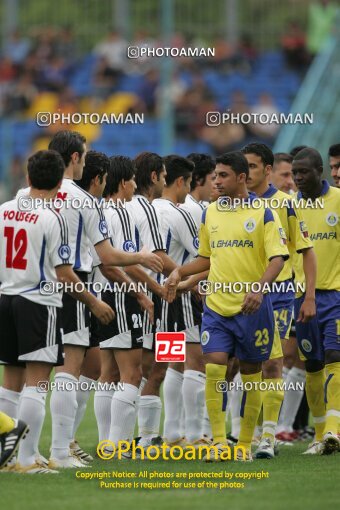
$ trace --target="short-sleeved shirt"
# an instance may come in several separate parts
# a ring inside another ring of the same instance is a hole
[[[41,293],[41,282],[57,283],[55,267],[66,264],[71,264],[71,249],[69,241],[69,235],[67,222],[63,215],[47,207],[43,208],[39,206],[28,212],[20,211],[16,198],[3,204],[0,208],[0,293],[8,295],[19,295],[41,305],[62,307],[62,292]]]
[[[190,213],[194,220],[198,229],[200,225],[201,221],[202,214],[206,206],[202,201],[198,202],[191,194],[187,194],[186,198],[184,203],[179,205],[180,208]]]
[[[299,208],[294,206],[294,203],[291,196],[277,189],[270,183],[267,191],[259,198],[264,199],[264,205],[276,211],[277,213],[287,238],[287,246],[291,257],[286,261],[282,270],[275,281],[284,281],[292,278],[292,262],[293,256],[296,252],[301,253],[304,249],[308,249],[313,246],[308,234],[306,237],[302,224],[302,214]]]
[[[199,244],[198,255],[210,258],[210,269],[208,281],[221,283],[250,282],[257,282],[261,279],[270,260],[275,257],[280,256],[286,260],[289,256],[286,237],[278,216],[276,212],[264,207],[251,207],[251,202],[256,197],[252,192],[249,196],[249,207],[238,206],[231,210],[219,210],[215,201],[203,213],[199,236]],[[225,292],[221,289],[207,296],[206,305],[215,312],[223,316],[232,316],[241,312],[242,305],[246,292],[245,288],[240,292]]]
[[[166,251],[170,258],[178,265],[182,265],[189,261],[193,258],[197,256],[198,242],[198,232],[195,221],[189,212],[180,208],[168,199],[160,198],[154,200],[152,203],[158,212],[161,219],[162,230],[166,245]]]
[[[316,289],[323,290],[335,290],[340,291],[340,189],[330,186],[325,179],[322,184],[322,189],[320,198],[323,199],[322,206],[301,208],[303,219],[302,224],[302,228],[306,236],[308,233],[313,244],[317,262],[317,270]],[[302,260],[301,256],[294,258],[294,263],[295,277],[296,281],[302,283],[304,279]],[[304,200],[300,191],[297,195],[297,199]]]
[[[109,239],[109,233],[103,210],[97,199],[77,185],[72,179],[64,178],[56,197],[66,202],[60,210],[64,215],[67,220],[69,230],[70,244],[73,256],[73,269],[76,271],[90,273],[92,270],[92,265],[91,244],[95,245],[105,240]],[[17,197],[25,193],[28,194],[30,187],[17,193]]]
[[[135,195],[132,200],[126,204],[126,210],[130,213],[135,224],[135,234],[137,250],[138,252],[145,246],[151,251],[165,251],[165,245],[161,231],[161,224],[158,213],[153,205],[142,195]],[[157,278],[157,274],[148,269],[144,269],[148,274],[155,279]]]

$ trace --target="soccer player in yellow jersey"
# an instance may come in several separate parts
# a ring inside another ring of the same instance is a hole
[[[310,239],[300,230],[300,211],[294,209],[290,196],[274,187],[269,181],[270,172],[273,166],[274,158],[272,151],[265,144],[257,143],[252,143],[245,146],[242,150],[249,164],[249,176],[247,180],[247,188],[264,201],[266,206],[276,211],[279,217],[287,239],[287,245],[291,256],[297,251],[303,253],[304,267],[306,278],[306,292],[304,301],[301,307],[299,319],[306,322],[315,316],[315,292],[316,262]],[[284,394],[282,387],[283,354],[280,340],[288,340],[291,323],[295,293],[293,287],[291,258],[285,262],[284,267],[276,279],[276,283],[280,284],[279,291],[274,288],[270,295],[278,328],[274,341],[270,359],[263,364],[263,377],[269,389],[265,390],[263,397],[263,427],[262,438],[255,454],[256,458],[273,458],[276,429]]]
[[[10,461],[16,453],[18,449],[20,441],[25,435],[28,431],[28,427],[26,423],[20,420],[14,419],[2,412],[0,412],[0,444],[1,448],[0,465],[0,469],[6,467]]]
[[[215,186],[221,197],[204,211],[200,228],[198,257],[193,261],[173,271],[165,284],[170,290],[177,286],[181,279],[210,269],[208,277],[212,292],[206,297],[201,332],[201,342],[206,365],[206,403],[211,424],[214,442],[219,452],[212,460],[220,461],[223,448],[227,441],[225,427],[226,391],[220,391],[220,383],[225,380],[228,358],[234,354],[240,361],[240,368],[243,383],[248,383],[243,395],[241,409],[241,427],[238,445],[246,449],[246,458],[238,454],[238,460],[252,460],[250,446],[262,403],[262,393],[258,387],[262,379],[261,364],[270,356],[274,334],[274,315],[269,294],[254,291],[246,287],[245,282],[257,282],[262,290],[263,284],[271,284],[282,270],[284,262],[289,256],[280,221],[276,213],[262,206],[254,208],[252,202],[256,195],[247,192],[248,163],[242,152],[231,152],[217,158]],[[228,284],[232,287],[218,289],[217,284]]]
[[[296,324],[296,330],[299,347],[306,360],[306,391],[308,401],[314,420],[316,434],[314,443],[311,447],[313,453],[329,454],[340,449],[340,442],[337,435],[340,421],[340,190],[330,186],[326,180],[322,180],[323,164],[319,152],[312,148],[305,148],[296,154],[293,161],[293,176],[298,189],[297,199],[309,199],[314,202],[317,198],[323,199],[322,207],[315,208],[307,207],[302,209],[305,232],[308,229],[314,248],[317,260],[316,301],[317,317],[307,324],[303,324],[300,320]],[[303,296],[295,299],[295,312],[298,317]],[[296,267],[296,278],[302,280],[301,267]]]

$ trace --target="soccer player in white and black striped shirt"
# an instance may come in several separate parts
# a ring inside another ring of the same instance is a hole
[[[157,153],[144,152],[135,157],[137,191],[131,202],[127,203],[127,207],[136,225],[136,236],[137,250],[145,246],[151,251],[158,254],[162,259],[164,266],[163,271],[167,275],[176,265],[166,253],[166,247],[161,231],[161,226],[159,216],[151,202],[162,195],[166,177],[166,171],[162,159]],[[155,325],[150,324],[148,318],[144,314],[143,325],[143,374],[142,387],[138,416],[140,443],[144,448],[153,442],[158,441],[162,403],[160,397],[160,387],[166,373],[167,363],[155,363],[154,346],[154,336],[156,331],[172,331],[174,322],[174,308],[154,293],[152,297],[155,305]],[[162,274],[155,272],[149,272],[151,277],[162,283]]]
[[[169,445],[182,445],[181,415],[182,397],[184,406],[185,422],[184,433],[186,442],[195,445],[206,444],[203,434],[203,422],[205,371],[200,343],[200,329],[202,309],[201,304],[193,294],[185,293],[176,299],[177,311],[177,322],[175,330],[186,332],[186,340],[187,356],[185,366],[181,363],[171,363],[167,371],[163,388],[165,411],[164,434]],[[188,159],[175,155],[164,157],[164,162],[167,172],[167,185],[163,192],[162,197],[152,202],[160,216],[168,254],[177,265],[181,266],[197,256],[198,242],[198,231],[196,223],[190,213],[176,205],[183,203],[190,190],[190,186],[194,164]]]
[[[192,174],[192,180],[190,186],[190,192],[186,196],[184,203],[178,206],[183,209],[188,211],[193,218],[198,229],[200,225],[203,211],[209,203],[212,191],[212,187],[213,183],[212,178],[216,165],[215,160],[210,156],[206,154],[192,153],[187,156],[187,158],[194,163],[195,167]]]

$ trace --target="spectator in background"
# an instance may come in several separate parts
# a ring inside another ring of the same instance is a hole
[[[75,41],[73,31],[71,26],[67,25],[62,28],[59,33],[56,44],[56,55],[66,61],[74,62],[77,57],[77,50]]]
[[[93,78],[94,88],[94,95],[102,99],[106,99],[111,93],[114,89],[117,83],[118,76],[116,70],[112,69],[106,57],[102,57],[98,59],[95,69]]]
[[[259,137],[266,139],[269,143],[273,141],[278,131],[280,126],[276,123],[272,123],[264,124],[258,122],[253,124],[249,124],[249,128],[253,134]],[[258,103],[251,108],[251,112],[259,115],[262,114],[266,114],[270,116],[274,114],[279,114],[278,110],[274,104],[272,96],[268,93],[262,93],[259,97]]]
[[[122,75],[126,68],[128,62],[127,53],[127,49],[128,45],[125,39],[123,39],[117,31],[111,30],[104,41],[97,45],[94,49],[94,53],[100,57],[104,58],[108,69],[112,77],[112,78],[119,79]]]
[[[66,68],[64,59],[60,57],[56,56],[52,56],[44,66],[41,72],[40,77],[42,87],[47,91],[58,92],[63,89],[66,82]]]
[[[158,88],[159,84],[159,74],[157,70],[149,70],[144,77],[143,82],[138,91],[138,95],[144,103],[146,108],[146,112],[151,115],[154,115],[156,110],[156,92]]]
[[[15,30],[10,34],[8,42],[5,44],[4,51],[4,56],[11,60],[15,65],[21,65],[24,61],[29,52],[31,44],[29,39],[22,37],[18,30]]]
[[[292,69],[304,72],[310,61],[310,56],[306,48],[306,38],[299,22],[295,20],[292,20],[287,23],[285,31],[281,39],[281,47],[286,60],[287,65]]]
[[[37,90],[33,83],[33,79],[31,74],[27,71],[23,71],[18,78],[9,89],[5,97],[4,112],[5,115],[10,115],[23,114],[31,105],[33,101],[37,94]]]
[[[334,24],[337,10],[337,5],[329,0],[320,0],[309,5],[308,22],[307,47],[310,53],[314,56],[322,49],[328,37],[331,33],[333,25]]]
[[[178,99],[175,111],[175,127],[177,135],[186,139],[193,140],[200,138],[201,129],[202,129],[206,126],[205,121],[206,113],[209,111],[216,111],[217,105],[210,91],[206,86],[201,76],[199,74],[194,77],[192,86],[186,90],[182,96]]]

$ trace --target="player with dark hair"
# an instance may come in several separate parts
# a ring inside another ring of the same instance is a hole
[[[149,296],[155,304],[154,313],[155,321],[152,325],[146,313],[143,318],[143,376],[141,384],[141,397],[139,403],[138,418],[140,445],[145,448],[153,444],[158,444],[162,441],[159,434],[162,403],[160,396],[160,388],[165,376],[167,363],[156,363],[155,358],[155,333],[161,331],[172,331],[174,320],[172,307],[156,293],[152,292]],[[135,178],[137,189],[132,201],[127,203],[126,206],[136,226],[136,243],[138,251],[144,246],[161,258],[164,264],[163,272],[166,276],[177,266],[166,253],[166,244],[162,234],[161,219],[151,201],[161,196],[165,185],[166,171],[162,158],[155,153],[143,152],[134,159],[136,170]],[[156,272],[152,271],[148,274],[156,281],[161,279],[161,275]],[[165,293],[163,288],[163,298]]]
[[[193,217],[198,227],[200,223],[203,210],[206,208],[210,200],[212,189],[212,176],[216,166],[216,163],[212,157],[206,154],[192,153],[187,156],[187,159],[193,162],[195,166],[192,173],[192,180],[190,186],[190,193],[187,194],[185,201],[180,207],[189,212]]]
[[[41,392],[40,381],[48,381],[52,367],[61,363],[61,318],[62,296],[60,292],[46,292],[45,284],[55,285],[58,281],[74,285],[81,282],[72,269],[74,254],[69,244],[68,225],[63,215],[56,212],[48,203],[55,197],[63,179],[64,165],[62,158],[57,152],[51,150],[38,152],[29,158],[28,171],[29,195],[25,199],[32,198],[29,212],[20,209],[24,204],[22,197],[3,204],[0,209],[0,230],[3,234],[3,241],[0,247],[0,278],[1,282],[0,319],[2,330],[0,349],[0,358],[6,365],[4,369],[5,376],[1,394],[1,409],[6,412],[6,398],[11,401],[13,391],[21,391],[22,373],[26,366],[25,381],[26,385],[21,396],[19,419],[29,425],[30,433],[22,440],[19,448],[17,470],[26,473],[54,474],[56,471],[37,459],[39,441],[45,414],[46,392]],[[112,320],[113,312],[109,306],[99,301],[90,293],[85,290],[72,292],[71,300],[75,298],[86,304],[99,319],[106,323]],[[45,200],[46,207],[41,203],[36,199]]]
[[[274,156],[274,160],[270,175],[270,182],[279,190],[288,194],[292,194],[296,189],[293,178],[292,171],[292,161],[293,159],[291,155],[287,153],[275,153]]]
[[[216,186],[220,194],[219,200],[209,206],[203,214],[200,229],[198,257],[193,261],[175,270],[169,277],[166,283],[167,288],[176,287],[182,278],[210,269],[208,279],[212,284],[222,282],[250,282],[271,283],[278,275],[283,268],[284,260],[289,257],[281,227],[276,213],[265,207],[252,207],[252,201],[256,196],[247,192],[246,184],[249,172],[248,163],[244,155],[238,151],[224,154],[216,159]],[[256,423],[261,409],[262,395],[254,383],[262,381],[261,364],[269,358],[274,338],[274,315],[269,295],[261,292],[255,293],[244,288],[239,292],[225,292],[221,289],[214,289],[206,298],[202,324],[201,343],[206,364],[206,389],[205,396],[212,429],[213,438],[219,454],[210,460],[220,461],[224,446],[227,442],[225,427],[226,393],[218,391],[218,383],[225,380],[228,358],[232,354],[239,358],[242,379],[243,383],[250,383],[251,389],[245,393],[241,413],[241,427],[238,446],[245,448],[246,455],[239,449],[237,453],[238,460],[252,460],[250,447]],[[235,199],[244,200],[248,207],[236,203]]]
[[[320,197],[323,199],[323,208],[308,207],[302,208],[303,218],[313,243],[317,261],[316,298],[317,316],[309,323],[296,322],[296,333],[300,350],[305,359],[306,373],[306,392],[309,406],[314,419],[315,431],[315,439],[306,452],[313,454],[328,454],[339,450],[340,444],[338,433],[340,410],[340,298],[340,246],[339,242],[340,230],[340,190],[330,186],[326,180],[322,180],[323,165],[320,153],[312,148],[306,148],[298,152],[293,161],[293,173],[295,182],[299,191],[297,197],[303,200],[309,199],[313,201]],[[304,281],[300,263],[295,267],[296,281]],[[304,296],[295,299],[295,316],[298,316]]]
[[[331,177],[333,178],[334,184],[336,187],[340,187],[340,182],[338,174],[338,172],[340,168],[340,143],[333,145],[329,147],[328,153],[330,170],[331,170]]]
[[[204,391],[205,381],[205,371],[200,344],[201,306],[194,295],[186,292],[176,299],[174,304],[176,311],[176,321],[174,331],[184,331],[186,335],[186,348],[187,354],[185,363],[170,363],[165,378],[163,388],[165,417],[164,422],[164,436],[169,446],[189,444],[197,447],[208,444],[203,435]],[[162,197],[152,201],[162,220],[163,236],[167,240],[166,245],[167,253],[178,266],[192,259],[197,255],[198,241],[198,231],[196,223],[190,213],[177,206],[184,203],[186,197],[190,190],[191,176],[194,166],[193,162],[186,158],[175,155],[170,155],[163,158],[167,173],[167,184],[163,191]],[[181,425],[181,415],[182,407],[184,407],[185,422],[183,431]]]
[[[315,283],[316,263],[310,240],[304,236],[299,227],[301,218],[300,212],[295,210],[290,201],[290,196],[282,192],[269,183],[269,177],[274,159],[273,154],[269,147],[263,144],[252,143],[242,148],[249,165],[249,176],[247,180],[247,188],[265,201],[266,206],[276,211],[280,219],[291,257],[297,251],[303,253],[304,269],[306,276],[306,297],[297,320],[309,321],[315,314]],[[261,440],[255,454],[257,458],[273,458],[277,423],[284,396],[282,388],[283,355],[281,343],[288,339],[291,325],[295,293],[291,287],[292,283],[292,263],[290,258],[285,264],[283,269],[278,276],[275,281],[285,287],[284,291],[270,293],[278,330],[275,336],[270,358],[262,366],[264,380],[270,389],[264,391],[263,402],[263,430]]]
[[[291,150],[289,154],[294,158],[296,154],[302,150],[303,149],[307,147],[308,146],[302,145],[298,146],[297,146],[292,149]]]
[[[137,189],[136,190],[136,194],[146,196],[152,191],[152,197],[156,198],[161,195],[162,190],[164,186],[164,164],[162,159],[158,154],[149,152],[142,152],[134,159],[138,170],[135,177]]]
[[[84,162],[86,151],[86,138],[78,132],[74,131],[65,130],[61,130],[56,133],[49,144],[49,149],[57,151],[62,157],[66,168],[72,163],[75,164],[79,162],[85,163]]]

